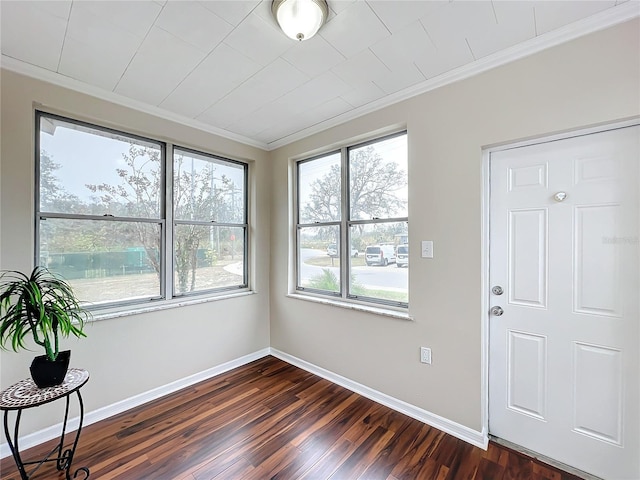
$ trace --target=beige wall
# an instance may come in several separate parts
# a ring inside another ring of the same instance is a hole
[[[92,322],[86,329],[88,338],[81,341],[69,340],[63,346],[72,348],[71,366],[87,368],[92,377],[82,392],[88,412],[269,347],[269,259],[267,254],[252,258],[253,285],[257,294],[185,307]],[[260,251],[269,251],[269,209],[268,156],[266,152],[104,101],[2,70],[1,85],[2,121],[0,163],[1,180],[0,195],[1,202],[0,229],[1,233],[0,269],[31,270],[33,257],[34,193],[34,103],[72,117],[92,121],[121,129],[250,162],[252,189],[252,205],[251,236],[253,245],[260,244]],[[1,352],[0,386],[4,388],[27,376],[33,352]],[[59,422],[63,419],[46,408],[35,410],[24,416],[24,434]]]
[[[267,347],[273,347],[475,430],[481,430],[481,180],[483,147],[640,115],[640,22],[635,20],[423,95],[382,110],[269,153],[132,110],[5,71],[1,77],[0,224],[0,268],[31,269],[33,246],[33,103],[40,103],[61,113],[251,162],[253,177],[252,238],[260,253],[251,260],[256,295],[95,322],[87,328],[88,338],[64,343],[73,349],[72,365],[86,367],[93,377],[83,391],[88,412]],[[410,312],[415,321],[405,321],[287,298],[290,226],[288,195],[289,159],[392,126],[406,126],[409,132],[410,242],[413,246],[410,273]],[[1,353],[0,386],[4,387],[26,376],[33,353]],[[25,418],[25,434],[60,421],[46,409],[38,409],[31,418]],[[416,256],[421,239],[435,240],[435,259],[427,260]],[[418,347],[433,347],[433,366],[419,364]]]
[[[619,120],[640,114],[640,25],[637,19],[422,95],[297,142],[272,152],[272,181],[271,346],[360,383],[475,430],[482,430],[481,323],[482,147]],[[406,321],[288,298],[288,253],[291,223],[286,186],[291,159],[395,124],[405,124],[409,134],[409,208],[411,256],[410,265],[410,312],[415,321]],[[420,240],[434,240],[434,260],[419,258]],[[434,363],[429,367],[419,363],[419,346],[432,346]]]

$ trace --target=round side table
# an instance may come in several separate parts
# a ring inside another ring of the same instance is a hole
[[[74,368],[70,368],[62,384],[54,387],[38,388],[30,378],[23,380],[0,392],[0,410],[4,410],[4,432],[18,469],[22,480],[29,480],[42,465],[47,462],[56,462],[56,468],[60,471],[64,471],[67,480],[71,480],[70,472],[71,466],[82,428],[84,409],[80,389],[89,379],[89,374],[87,370]],[[66,400],[66,405],[60,440],[54,448],[43,460],[23,462],[19,450],[19,427],[22,411],[55,401],[62,398]],[[63,451],[69,411],[70,397],[75,392],[77,396],[80,411],[78,428],[76,432],[72,447]],[[84,480],[89,479],[89,468],[81,467],[75,470],[73,478],[77,479],[80,472],[85,474]],[[12,411],[17,412],[13,430],[13,439],[10,433],[9,422],[9,415]],[[27,473],[27,467],[32,465],[36,466]]]

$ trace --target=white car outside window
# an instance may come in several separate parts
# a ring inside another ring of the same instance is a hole
[[[367,246],[365,252],[365,261],[367,266],[374,265],[379,265],[386,266],[390,263],[396,263],[396,258],[394,248],[392,245],[373,245],[371,246]]]
[[[396,249],[396,267],[408,267],[409,259],[409,247],[407,243],[402,245],[398,245]]]

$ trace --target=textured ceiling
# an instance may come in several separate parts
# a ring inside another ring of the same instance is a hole
[[[270,1],[244,0],[208,1],[24,1],[0,1],[2,66],[138,108],[263,148],[271,149],[367,112],[558,43],[639,15],[640,4],[637,0],[559,1],[438,1],[328,0],[330,10],[329,21],[314,38],[298,44],[281,33],[270,13]]]

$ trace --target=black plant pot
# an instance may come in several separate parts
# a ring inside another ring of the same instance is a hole
[[[38,387],[43,388],[55,386],[62,384],[65,378],[68,369],[70,358],[70,350],[59,352],[58,356],[55,361],[52,361],[45,355],[35,357],[30,367],[31,375],[34,382]]]

